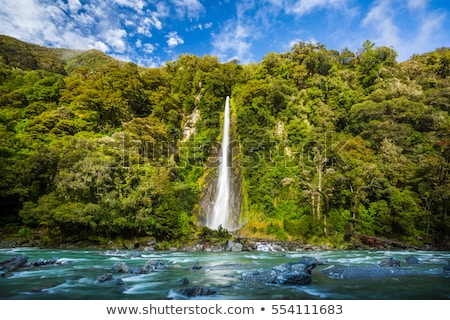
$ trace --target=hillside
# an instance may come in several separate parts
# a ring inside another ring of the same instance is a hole
[[[74,70],[81,67],[86,67],[90,69],[94,69],[106,64],[114,62],[114,59],[97,50],[86,50],[88,51],[49,48],[24,42],[8,36],[0,35],[0,55],[2,58],[0,62],[11,67],[19,68],[26,71],[33,70],[43,70],[64,75],[70,74]]]
[[[216,174],[217,143],[220,139],[223,108],[226,96],[231,97],[234,183],[239,196],[239,220],[243,227],[235,233],[239,236],[352,247],[358,235],[402,241],[413,246],[449,247],[450,155],[450,49],[443,47],[398,64],[395,50],[366,41],[358,52],[330,50],[321,44],[299,43],[283,54],[268,53],[261,62],[247,65],[238,62],[220,63],[217,57],[186,55],[159,68],[143,68],[131,63],[119,62],[97,51],[79,51],[45,48],[2,36],[0,42],[0,221],[2,237],[24,244],[53,245],[84,242],[100,244],[144,237],[158,240],[162,246],[227,235],[224,230],[212,231],[202,227],[204,203],[210,201]]]

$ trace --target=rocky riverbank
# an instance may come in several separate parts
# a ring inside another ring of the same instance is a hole
[[[331,240],[325,244],[319,244],[307,243],[299,241],[286,241],[262,239],[256,239],[230,236],[222,238],[210,240],[200,239],[196,241],[184,242],[173,242],[157,241],[151,237],[146,237],[130,239],[117,239],[105,241],[101,243],[86,241],[81,241],[74,243],[63,243],[57,244],[45,242],[38,239],[28,240],[18,239],[0,240],[0,248],[28,247],[49,248],[70,249],[83,248],[94,249],[117,250],[158,251],[187,251],[191,252],[204,251],[208,252],[237,251],[292,252],[306,252],[324,250],[366,250],[370,249],[387,250],[395,249],[412,250],[449,250],[449,247],[437,247],[429,245],[419,246],[389,239],[357,234],[353,234],[345,241],[340,241],[335,243]]]

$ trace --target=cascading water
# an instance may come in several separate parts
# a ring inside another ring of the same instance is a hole
[[[218,229],[220,225],[227,230],[228,224],[229,208],[230,198],[230,174],[229,157],[230,135],[230,113],[229,98],[227,95],[225,104],[224,119],[223,132],[220,157],[219,160],[219,175],[217,185],[217,192],[212,214],[208,217],[207,226],[212,229]]]

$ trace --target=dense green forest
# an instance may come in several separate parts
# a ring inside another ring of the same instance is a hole
[[[214,146],[220,138],[223,108],[226,96],[231,97],[233,135],[239,155],[233,155],[234,165],[241,165],[243,198],[241,212],[243,227],[237,234],[249,237],[311,242],[342,243],[353,233],[383,237],[420,245],[429,244],[449,248],[450,220],[448,214],[450,202],[450,48],[440,48],[399,63],[395,50],[366,41],[358,51],[328,49],[322,44],[298,43],[285,53],[269,53],[258,63],[242,64],[238,61],[222,63],[214,56],[183,55],[159,68],[147,68],[115,60],[97,51],[78,51],[45,48],[0,36],[0,222],[2,238],[38,239],[44,245],[83,241],[104,244],[113,239],[152,237],[162,242],[189,242],[207,231],[197,225],[205,174]]]

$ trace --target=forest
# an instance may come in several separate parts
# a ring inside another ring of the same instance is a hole
[[[188,243],[212,231],[199,225],[200,202],[213,148],[220,139],[225,98],[230,95],[234,146],[233,165],[240,165],[242,177],[241,229],[235,233],[243,237],[317,243],[345,244],[350,234],[361,234],[397,240],[416,245],[431,245],[441,248],[450,248],[450,172],[450,49],[443,47],[398,63],[395,49],[379,46],[367,39],[355,53],[347,49],[333,50],[320,43],[298,43],[284,53],[269,52],[260,62],[242,64],[236,60],[223,63],[215,56],[184,55],[155,69],[116,60],[100,52],[45,48],[0,35],[0,218],[1,238],[49,246],[85,242],[101,244],[142,237],[153,238],[163,244]]]

